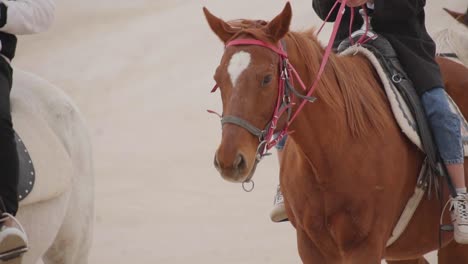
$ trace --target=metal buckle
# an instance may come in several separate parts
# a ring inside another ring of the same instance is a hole
[[[252,192],[255,186],[255,184],[253,180],[249,180],[247,181],[246,181],[242,183],[242,187],[245,192]],[[249,189],[248,187],[247,189],[246,184],[250,184],[251,185]]]
[[[288,63],[288,59],[283,59],[282,72],[282,74],[281,75],[283,80],[285,79],[289,79],[288,66],[287,68],[289,61]]]
[[[268,142],[266,140],[262,140],[264,141],[261,141],[257,148],[256,155],[256,161],[259,162],[266,156],[271,155],[271,154],[267,152],[263,153],[265,149]]]
[[[391,78],[394,83],[399,83],[401,82],[403,78],[397,73],[395,74],[391,77]]]

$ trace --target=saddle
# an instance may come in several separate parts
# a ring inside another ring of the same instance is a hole
[[[439,189],[438,175],[446,175],[445,170],[442,165],[423,107],[412,82],[408,77],[400,63],[396,53],[389,41],[374,32],[370,31],[366,34],[371,40],[361,45],[352,45],[350,39],[344,40],[339,46],[337,50],[341,55],[351,55],[359,53],[368,58],[375,68],[380,78],[394,115],[403,133],[422,151],[426,154],[426,160],[429,168],[428,173],[418,180],[418,184]],[[458,107],[447,93],[452,111],[457,114],[462,122],[462,135],[465,157],[468,156],[468,123],[461,113]],[[351,38],[355,43],[365,33],[362,29],[352,34]],[[448,181],[450,177],[446,177]]]
[[[35,186],[36,180],[36,173],[33,160],[30,155],[29,151],[24,142],[16,131],[14,133],[16,146],[18,157],[18,163],[19,167],[18,174],[18,185],[17,189],[18,197],[17,197],[20,202],[27,198],[32,192]]]
[[[15,132],[15,140],[17,149],[19,164],[19,171],[18,194],[18,200],[21,201],[25,199],[32,191],[34,187],[35,183],[35,175],[36,175],[33,161],[29,153],[29,152],[20,136]]]
[[[18,177],[18,186],[17,190],[18,196],[18,201],[22,203],[19,205],[26,205],[50,199],[62,193],[69,186],[69,179],[63,176],[67,174],[65,173],[57,175],[45,175],[44,172],[41,176],[41,180],[46,182],[40,183],[36,189],[36,170],[35,163],[42,153],[35,153],[36,144],[31,144],[34,140],[28,135],[31,133],[25,133],[21,131],[26,140],[26,142],[20,137],[19,132],[15,131],[15,139],[18,156],[19,166]],[[68,163],[67,165],[58,167],[64,167],[67,169],[61,168],[60,170],[64,172],[68,170]],[[45,171],[40,167],[44,167],[39,163],[39,171]],[[31,148],[32,154],[31,153],[27,146],[29,142]],[[18,127],[22,128],[21,122],[19,122]],[[57,164],[52,165],[57,167]],[[63,155],[66,153],[60,153]]]

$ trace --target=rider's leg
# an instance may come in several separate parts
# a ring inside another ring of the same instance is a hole
[[[287,220],[287,217],[286,212],[284,206],[284,201],[282,193],[279,185],[278,184],[277,191],[277,192],[274,198],[274,204],[272,209],[270,213],[270,217],[273,222],[282,222]],[[285,145],[287,139],[286,135],[276,146],[279,164],[282,164],[281,163],[283,156],[283,149]]]
[[[4,58],[0,58],[0,151],[0,197],[3,201],[7,213],[15,216],[18,209],[18,196],[17,192],[18,178],[18,155],[17,153],[12,122],[10,106],[10,92],[12,85],[12,70],[9,64],[5,60]]]
[[[17,192],[18,178],[18,155],[16,150],[16,146],[10,111],[10,92],[12,85],[12,69],[7,61],[0,57],[0,202],[0,263],[5,262],[14,264],[21,263],[21,256],[27,249],[27,238],[20,225],[14,217],[18,209],[18,196]]]
[[[449,174],[456,189],[458,195],[452,198],[451,216],[454,223],[454,230],[455,240],[460,243],[468,243],[468,207],[465,181],[464,162],[464,152],[461,134],[461,121],[459,117],[451,111],[445,91],[441,88],[437,88],[425,92],[422,96],[422,102],[436,141],[442,159],[446,165]]]

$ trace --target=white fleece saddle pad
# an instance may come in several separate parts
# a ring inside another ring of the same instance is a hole
[[[399,92],[392,82],[387,76],[375,55],[365,48],[358,46],[351,46],[340,54],[342,56],[354,55],[359,53],[365,56],[372,63],[380,77],[384,86],[385,91],[395,118],[402,131],[419,149],[423,150],[420,137],[417,132],[415,120],[408,106]],[[464,154],[466,158],[468,155],[468,124],[458,107],[449,95],[447,94],[452,111],[458,115],[459,115],[461,122],[462,138],[464,149]]]

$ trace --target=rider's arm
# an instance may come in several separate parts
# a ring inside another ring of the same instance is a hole
[[[337,0],[313,0],[312,2],[313,8],[318,16],[323,20],[325,20],[328,14],[332,8],[336,1]],[[331,22],[335,21],[337,14],[338,9],[336,9],[330,17],[328,21]]]
[[[374,18],[384,20],[389,22],[396,21],[408,21],[409,18],[415,17],[423,11],[425,6],[426,0],[390,0],[392,1],[384,0],[374,0]]]
[[[417,16],[421,12],[424,10],[426,0],[374,0],[368,2],[373,2],[374,6],[374,18],[378,18],[389,22],[394,21],[406,21],[408,18]],[[324,20],[330,11],[334,4],[335,4],[336,0],[313,0],[312,3],[314,9],[317,15],[323,20]],[[338,8],[336,8],[329,18],[329,22],[335,21],[337,14]]]
[[[54,0],[18,0],[14,1],[10,0],[0,0],[0,31],[16,35],[39,33],[48,29],[54,20],[55,5]]]

